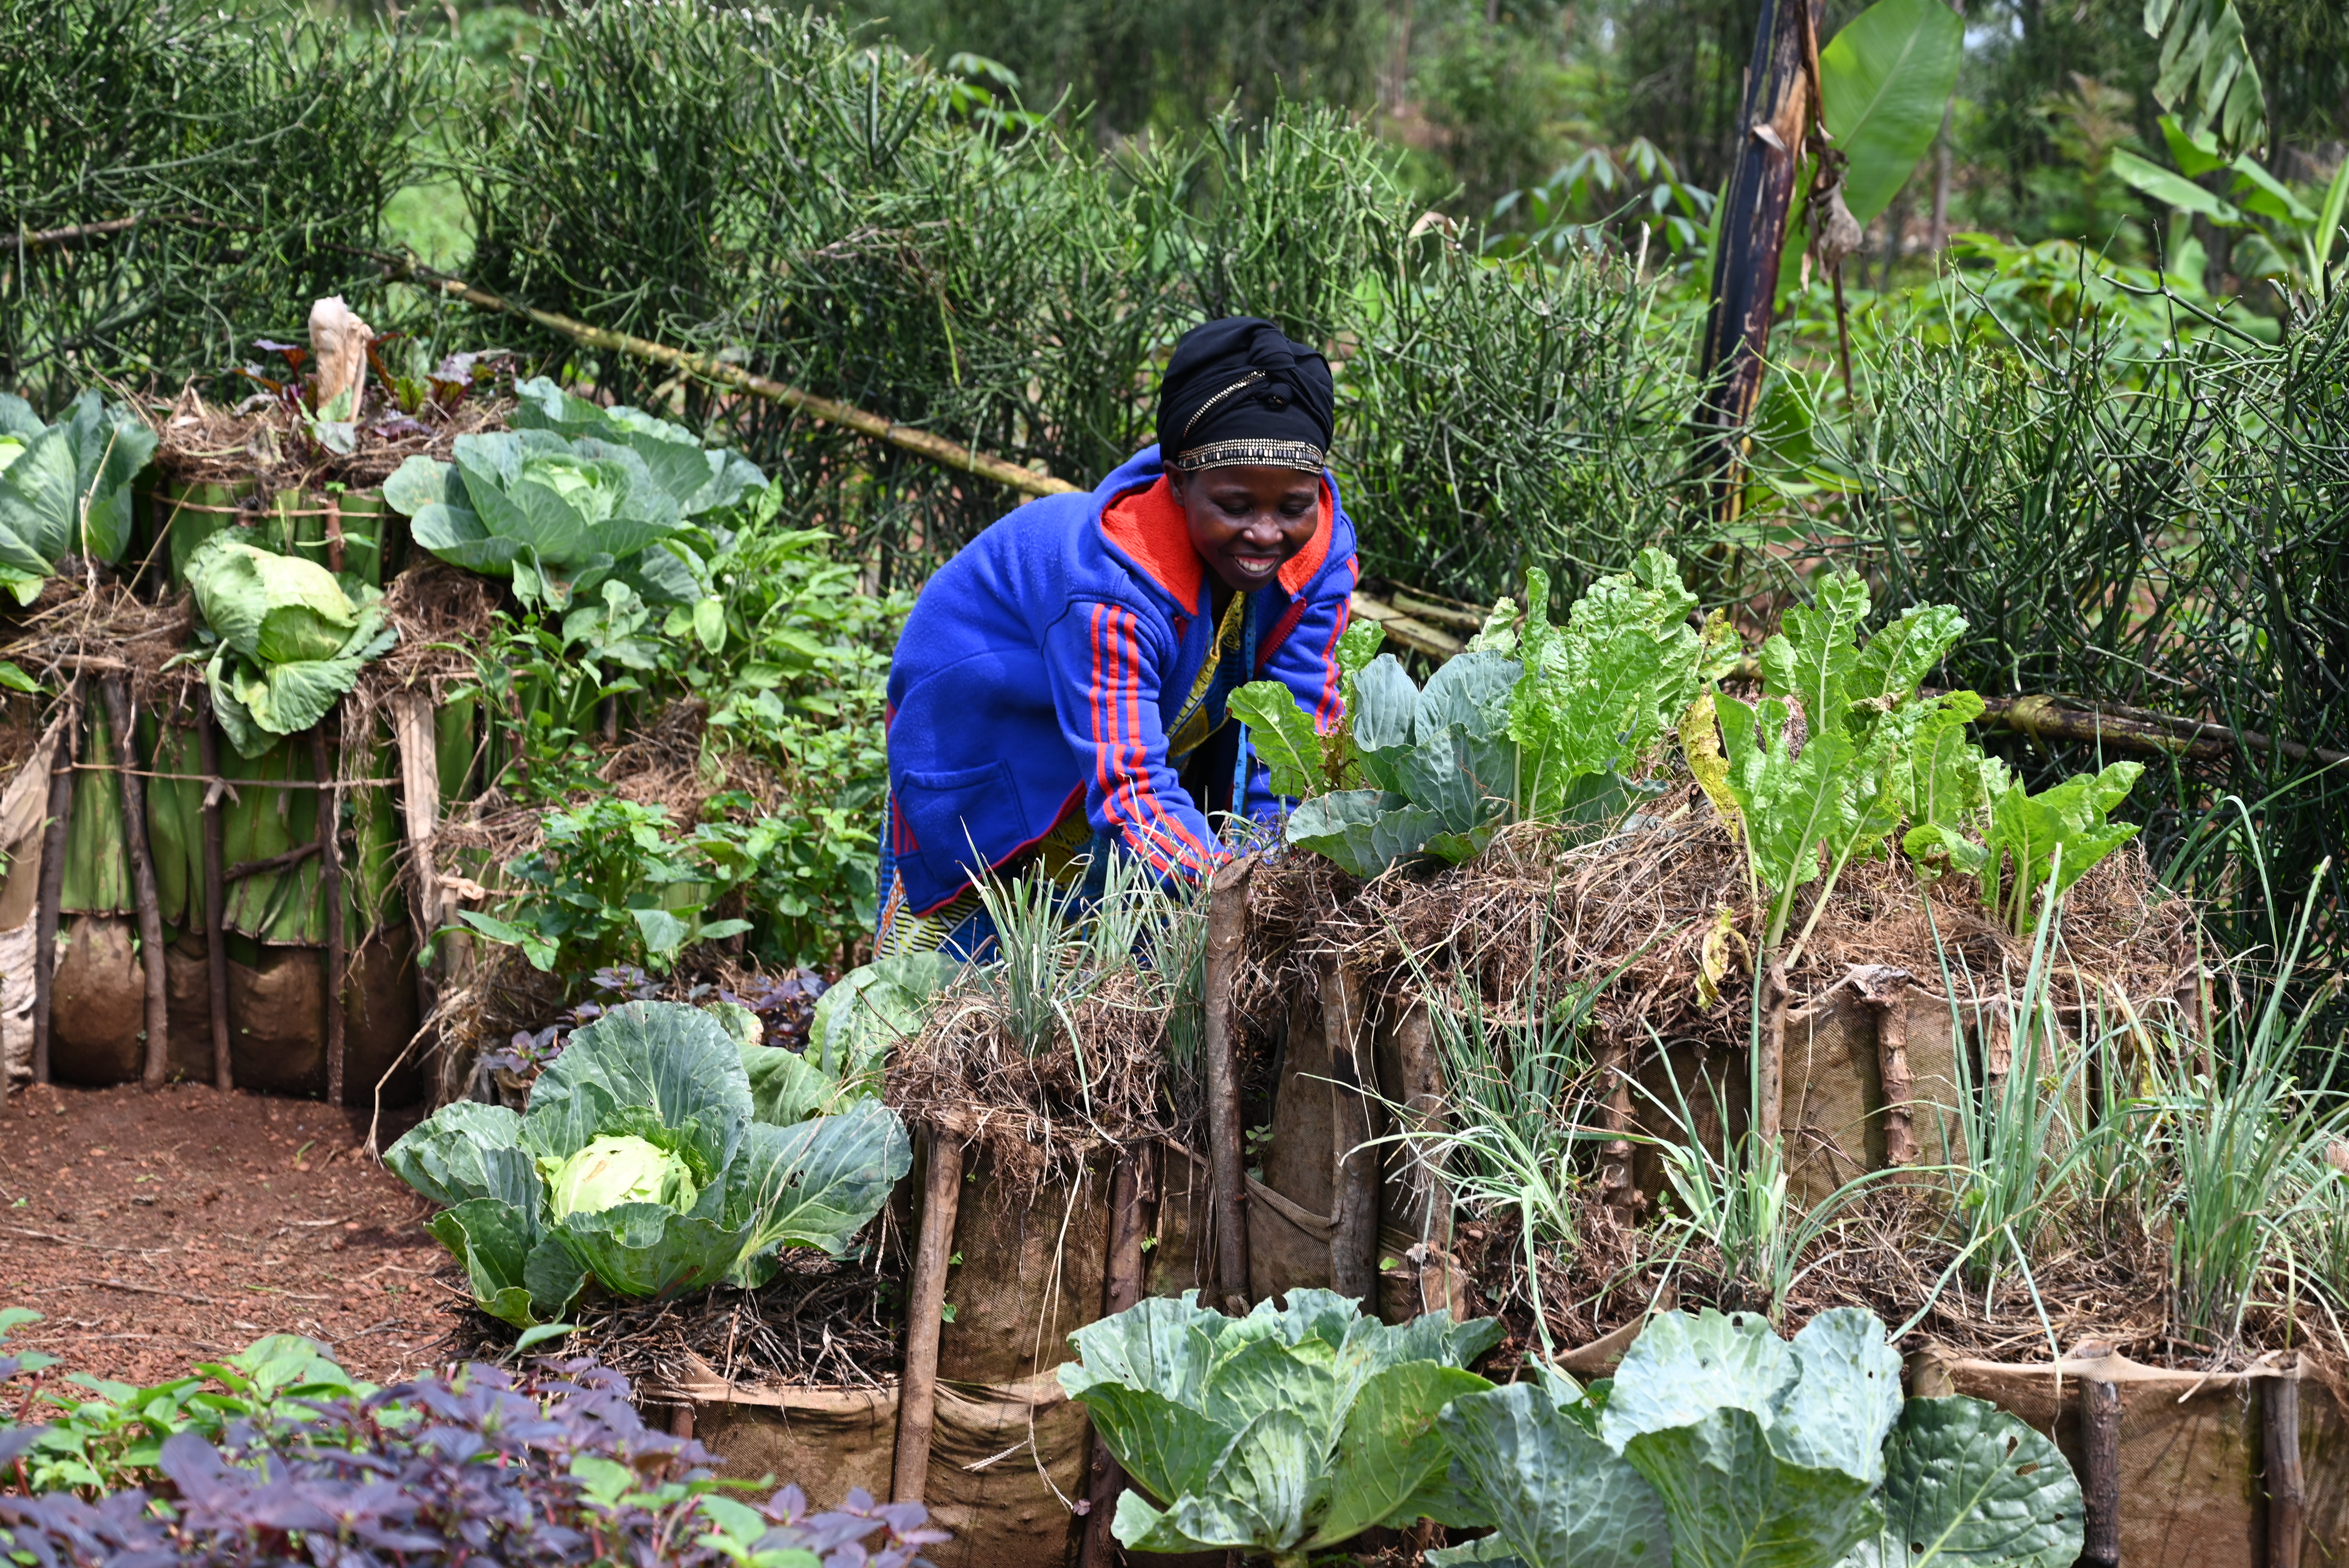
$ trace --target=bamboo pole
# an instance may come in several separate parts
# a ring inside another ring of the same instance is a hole
[[[202,812],[203,896],[209,1001],[214,1088],[224,1092],[233,1089],[233,1071],[228,1014],[228,965],[225,923],[225,883],[221,800],[226,787],[220,776],[219,737],[207,690],[199,687],[197,727],[201,769],[212,778],[203,795]]]
[[[1364,1091],[1366,1076],[1361,1046],[1361,1023],[1356,982],[1340,956],[1323,958],[1321,996],[1324,1041],[1329,1057],[1332,1100],[1333,1214],[1330,1267],[1333,1290],[1364,1304],[1364,1310],[1375,1314],[1377,1307],[1380,1175],[1377,1150],[1364,1146],[1377,1137],[1374,1103]]]
[[[135,754],[135,731],[126,678],[109,675],[99,682],[115,755],[119,767],[124,840],[131,872],[134,908],[140,933],[145,986],[145,1032],[141,1085],[150,1090],[161,1088],[167,1072],[169,1046],[168,979],[155,870],[147,829],[144,782],[131,763]]]
[[[1211,878],[1203,970],[1204,1045],[1206,1059],[1208,1136],[1216,1252],[1216,1285],[1226,1313],[1245,1315],[1251,1293],[1246,1181],[1242,1149],[1241,1106],[1235,1006],[1246,929],[1247,900],[1255,858],[1245,855],[1218,869]]]
[[[2278,1376],[2263,1379],[2263,1470],[2269,1500],[2266,1568],[2302,1568],[2305,1531],[2305,1481],[2300,1438],[2300,1383],[2297,1354],[2289,1352],[2282,1360]]]
[[[78,678],[67,684],[62,733],[52,758],[47,821],[43,839],[43,859],[36,894],[32,1073],[35,1083],[49,1083],[52,1073],[52,1022],[56,951],[78,749],[81,727],[81,682]]]
[[[338,849],[340,789],[322,788],[318,799],[318,851],[321,856],[320,895],[325,907],[326,949],[324,957],[326,1053],[327,1078],[326,1103],[338,1108],[344,1104],[346,1042],[344,985],[347,963],[342,877]],[[314,778],[323,785],[337,777],[335,757],[330,753],[325,732],[331,715],[310,730]]]
[[[1059,479],[970,449],[931,432],[899,424],[871,412],[753,374],[719,359],[592,325],[571,317],[523,305],[408,263],[386,267],[387,281],[408,281],[427,290],[486,309],[513,315],[586,346],[653,362],[802,411],[816,418],[883,441],[942,466],[997,482],[1030,497],[1073,492],[1079,488]]]
[[[1104,1274],[1102,1315],[1110,1317],[1133,1306],[1143,1298],[1144,1279],[1144,1242],[1156,1196],[1156,1168],[1160,1151],[1156,1143],[1144,1143],[1121,1151],[1112,1174],[1110,1201],[1110,1241]],[[1125,1475],[1096,1429],[1092,1439],[1087,1509],[1078,1568],[1112,1568],[1118,1548],[1110,1531],[1116,1502],[1125,1484]]]
[[[2082,1568],[2119,1568],[2118,1494],[2118,1429],[2121,1404],[2116,1386],[2107,1379],[2084,1379],[2082,1402],[2084,1522],[2084,1547],[2078,1561]]]
[[[916,1247],[908,1283],[908,1312],[892,1488],[894,1502],[923,1502],[936,1416],[937,1367],[947,1271],[964,1176],[964,1149],[960,1139],[933,1130],[928,1135],[928,1163]]]

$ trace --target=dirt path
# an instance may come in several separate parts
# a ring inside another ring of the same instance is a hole
[[[367,1113],[331,1114],[319,1103],[179,1085],[150,1094],[133,1087],[94,1090],[40,1086],[10,1095],[0,1107],[0,1305],[32,1307],[45,1319],[15,1331],[6,1344],[58,1355],[61,1368],[137,1383],[157,1382],[274,1332],[297,1332],[326,1343],[353,1373],[383,1383],[435,1361],[432,1345],[446,1329],[445,1254],[424,1228],[430,1206],[361,1153]],[[386,1118],[386,1143],[414,1119]]]

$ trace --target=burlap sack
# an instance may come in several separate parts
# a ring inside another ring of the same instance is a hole
[[[1995,1403],[2054,1439],[2078,1473],[2081,1464],[2081,1380],[2088,1376],[2113,1382],[2120,1396],[2118,1510],[2122,1562],[2131,1568],[2199,1568],[2269,1563],[2263,1468],[2263,1398],[2275,1373],[2210,1375],[2145,1367],[2116,1355],[2032,1367],[1957,1358],[1929,1351],[1911,1361],[1909,1391],[1915,1395],[1965,1394]],[[2303,1375],[2300,1383],[2300,1440],[2306,1496],[2303,1563],[2337,1564],[2349,1553],[2349,1419],[2330,1387]]]

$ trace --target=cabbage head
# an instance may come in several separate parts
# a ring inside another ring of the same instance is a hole
[[[318,563],[254,547],[226,529],[208,538],[189,561],[187,575],[198,610],[213,642],[206,669],[213,707],[231,743],[247,758],[261,756],[281,738],[311,729],[357,681],[363,664],[390,647],[398,634],[385,625],[378,591],[368,587],[354,601],[334,575]]]
[[[451,565],[512,581],[518,599],[560,611],[610,580],[623,583],[652,604],[688,604],[709,595],[707,560],[731,537],[710,519],[764,480],[760,469],[731,451],[708,450],[685,428],[626,407],[607,408],[567,395],[541,377],[522,383],[512,431],[459,437],[450,462],[413,456],[384,484],[386,502],[409,518],[412,538]]]
[[[464,1265],[481,1308],[520,1327],[559,1316],[591,1281],[611,1295],[661,1298],[728,1281],[752,1288],[771,1279],[781,1247],[813,1247],[839,1256],[881,1208],[911,1163],[911,1144],[899,1119],[874,1098],[854,1099],[829,1113],[782,1122],[762,1119],[739,1041],[710,1013],[678,1004],[634,1002],[616,1007],[572,1035],[564,1050],[533,1083],[526,1112],[467,1101],[445,1106],[386,1151],[387,1166],[443,1208],[431,1231]]]
[[[551,1215],[558,1220],[574,1213],[601,1212],[625,1202],[657,1202],[679,1212],[689,1212],[698,1195],[698,1186],[687,1161],[641,1137],[622,1134],[599,1137],[547,1172]]]

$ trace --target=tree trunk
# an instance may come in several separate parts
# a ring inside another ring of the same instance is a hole
[[[1365,1146],[1378,1136],[1378,1104],[1365,1089],[1375,1089],[1361,1047],[1362,1028],[1356,983],[1340,957],[1323,959],[1321,995],[1324,1038],[1330,1063],[1332,1099],[1334,1214],[1331,1239],[1331,1279],[1337,1294],[1361,1301],[1365,1312],[1377,1315],[1380,1150]]]
[[[1748,79],[1744,115],[1746,128],[1722,198],[1710,307],[1702,346],[1699,379],[1702,388],[1694,420],[1704,433],[1698,466],[1714,480],[1717,507],[1724,516],[1734,517],[1742,487],[1741,435],[1759,395],[1785,242],[1801,157],[1813,111],[1809,70],[1820,0],[1764,0]]]
[[[936,1382],[947,1271],[964,1177],[964,1150],[960,1139],[932,1130],[928,1136],[928,1161],[916,1247],[908,1281],[908,1313],[901,1384],[900,1410],[893,1473],[892,1500],[900,1502],[923,1501],[936,1418]]]
[[[1143,1246],[1156,1201],[1159,1150],[1155,1143],[1144,1143],[1120,1152],[1112,1177],[1110,1202],[1110,1243],[1106,1261],[1102,1308],[1104,1316],[1115,1315],[1137,1304],[1143,1295],[1145,1255]],[[1087,1510],[1078,1568],[1112,1568],[1118,1547],[1111,1532],[1117,1499],[1125,1485],[1125,1475],[1096,1430],[1092,1439]]]
[[[2297,1355],[2288,1353],[2282,1359],[2280,1376],[2261,1380],[2264,1448],[2262,1468],[2269,1499],[2267,1568],[2302,1568],[2305,1531],[2305,1483],[2300,1439],[2300,1387]]]

